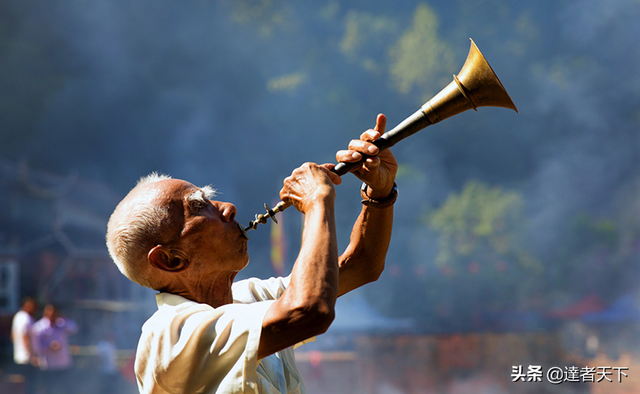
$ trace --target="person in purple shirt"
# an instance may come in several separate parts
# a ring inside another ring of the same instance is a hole
[[[32,328],[33,346],[38,361],[38,365],[41,371],[41,377],[39,386],[40,390],[49,393],[66,392],[64,385],[68,378],[67,373],[73,365],[73,361],[69,349],[68,337],[76,333],[78,330],[76,323],[72,320],[61,317],[56,307],[51,304],[47,304],[44,309],[42,318],[33,324]]]

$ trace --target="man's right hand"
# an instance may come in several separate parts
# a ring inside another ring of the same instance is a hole
[[[319,203],[324,204],[328,201],[334,202],[335,198],[335,193],[334,184],[337,185],[341,183],[341,178],[330,170],[335,166],[331,164],[318,165],[314,163],[306,163],[293,171],[291,175],[284,180],[283,187],[280,192],[280,198],[289,205],[294,205],[298,211],[305,213],[315,204]]]

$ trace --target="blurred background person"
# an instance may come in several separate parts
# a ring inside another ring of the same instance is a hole
[[[117,361],[117,350],[114,339],[114,334],[110,332],[106,334],[105,338],[99,341],[96,346],[99,360],[100,362],[100,389],[99,393],[106,394],[118,393],[121,390],[118,390],[120,379]]]
[[[33,324],[32,330],[33,348],[38,360],[38,365],[41,371],[38,386],[38,393],[68,393],[69,378],[68,373],[71,369],[73,365],[73,361],[69,349],[68,337],[78,332],[77,324],[73,320],[61,317],[57,308],[52,304],[47,304],[44,309],[42,318]]]
[[[25,389],[27,393],[31,393],[34,387],[33,383],[36,377],[36,360],[32,351],[31,334],[31,330],[34,322],[33,315],[37,307],[37,303],[35,299],[31,297],[27,297],[22,300],[21,308],[13,317],[11,329],[11,340],[13,344],[13,355],[14,361],[18,368],[17,372],[25,378]]]

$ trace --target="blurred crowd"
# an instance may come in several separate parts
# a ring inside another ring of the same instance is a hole
[[[13,344],[13,365],[0,372],[5,378],[0,385],[0,391],[7,390],[13,394],[64,394],[84,392],[87,386],[85,380],[91,379],[92,393],[102,394],[127,392],[136,387],[122,378],[118,362],[117,351],[113,335],[109,332],[94,347],[97,364],[93,370],[94,374],[74,367],[73,348],[69,341],[69,337],[79,332],[78,325],[73,319],[66,317],[58,307],[51,303],[45,304],[40,314],[37,300],[29,296],[22,301],[20,310],[13,316],[11,327],[11,340]]]

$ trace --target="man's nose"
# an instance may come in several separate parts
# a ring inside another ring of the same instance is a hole
[[[221,217],[223,221],[228,222],[233,221],[237,212],[237,208],[231,203],[221,202],[219,206],[219,209],[221,213]]]

